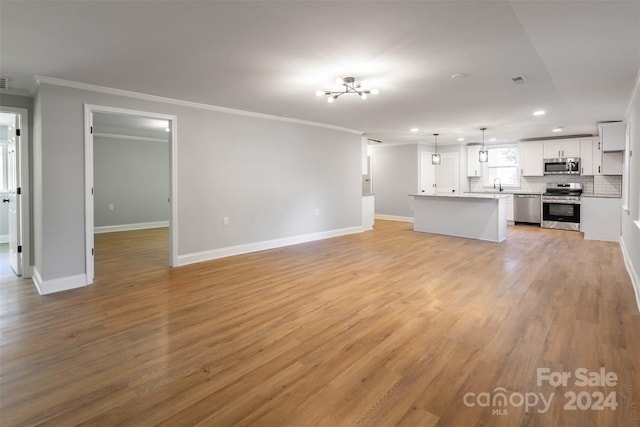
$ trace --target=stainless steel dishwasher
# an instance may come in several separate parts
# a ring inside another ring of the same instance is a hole
[[[541,221],[541,196],[533,194],[514,194],[514,223],[523,223],[536,224],[540,225]]]

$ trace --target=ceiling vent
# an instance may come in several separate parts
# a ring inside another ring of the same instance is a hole
[[[368,140],[370,143],[381,144],[382,142],[383,141],[375,139],[369,138],[368,139]]]
[[[0,89],[10,89],[10,78],[5,76],[0,76]]]
[[[520,75],[518,76],[513,76],[511,79],[513,83],[518,84],[522,84],[526,82],[526,78],[524,76]]]

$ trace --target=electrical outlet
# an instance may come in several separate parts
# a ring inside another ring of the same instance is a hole
[[[316,208],[315,211],[315,215],[318,216],[319,216],[320,212],[318,208]]]
[[[229,224],[229,217],[225,217],[227,216],[223,217],[223,224],[224,226],[228,226]]]
[[[109,211],[114,211],[114,204],[112,203],[111,202],[108,206]]]

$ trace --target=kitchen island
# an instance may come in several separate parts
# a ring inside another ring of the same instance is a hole
[[[438,195],[416,194],[409,195],[414,197],[414,231],[446,235],[490,241],[501,242],[506,239],[506,205],[509,195],[497,194],[465,194]]]

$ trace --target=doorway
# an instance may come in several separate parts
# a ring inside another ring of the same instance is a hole
[[[2,202],[0,206],[0,262],[3,264],[1,270],[26,278],[31,277],[30,258],[29,182],[28,125],[28,113],[26,109],[6,107],[0,107],[0,195]]]
[[[100,265],[110,265],[110,269],[121,269],[122,263],[127,261],[133,275],[138,269],[144,269],[144,263],[153,260],[164,259],[164,265],[172,266],[176,265],[176,166],[177,121],[175,116],[90,105],[85,105],[86,235],[86,257],[87,285],[94,282],[96,260],[104,254],[109,259]]]

